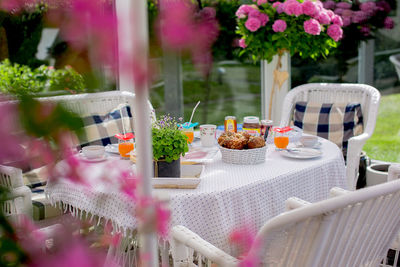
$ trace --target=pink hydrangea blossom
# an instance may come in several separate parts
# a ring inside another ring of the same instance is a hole
[[[343,32],[342,28],[338,25],[337,24],[333,24],[329,26],[327,30],[327,34],[336,42],[343,38]]]
[[[387,13],[389,13],[391,10],[391,6],[384,0],[377,2],[376,5],[378,10],[383,11]]]
[[[343,25],[343,20],[341,16],[335,15],[332,19],[332,23],[340,26],[341,28]]]
[[[284,7],[283,3],[279,2],[274,2],[276,3],[273,3],[272,7],[276,9],[277,13],[280,14],[283,12],[283,7]]]
[[[252,7],[249,5],[241,5],[237,11],[236,12],[236,16],[239,18],[243,18],[247,17],[247,16],[252,9],[253,11],[253,7]]]
[[[342,19],[343,23],[343,27],[346,27],[350,25],[351,23],[351,18],[349,17],[343,17]]]
[[[267,0],[258,0],[257,3],[259,5],[261,5],[267,3]]]
[[[323,11],[322,13],[321,11],[317,19],[321,24],[330,24],[331,20],[330,15],[329,17],[328,13]]]
[[[361,11],[357,11],[353,12],[352,22],[355,23],[360,23],[365,22],[368,18],[367,14],[365,12]]]
[[[303,14],[310,16],[314,18],[314,17],[318,17],[319,15],[320,10],[318,8],[315,2],[310,0],[307,0],[302,3]]]
[[[245,27],[249,30],[253,32],[257,31],[261,26],[261,21],[257,18],[248,18],[246,22],[245,23]]]
[[[303,25],[305,32],[310,34],[313,35],[319,35],[321,31],[321,26],[319,22],[317,20],[313,19],[308,19],[310,20],[306,20]]]
[[[284,20],[278,19],[280,20],[276,20],[272,26],[273,31],[276,32],[282,32],[286,30],[287,26],[286,22]]]
[[[346,2],[340,2],[336,4],[337,9],[338,8],[345,9],[351,9],[351,5],[352,6],[350,3]]]
[[[365,11],[363,12],[368,12],[372,11],[374,12],[377,7],[376,6],[375,2],[371,1],[367,1],[369,2],[364,2],[360,4],[360,10]]]
[[[389,18],[391,17],[386,17],[384,21],[384,28],[389,29],[393,29],[394,27],[394,23],[393,19]]]
[[[247,46],[245,42],[245,39],[241,38],[243,39],[240,39],[238,43],[241,48],[246,48]]]
[[[265,26],[266,24],[269,20],[269,18],[267,14],[261,12],[257,9],[253,9],[253,10],[249,12],[249,18],[255,18],[259,20],[261,24],[261,26]]]
[[[327,13],[331,20],[332,20],[335,15],[335,13],[331,10],[325,10],[326,14]]]
[[[333,10],[334,9],[336,5],[335,1],[331,0],[327,0],[329,1],[323,2],[323,6],[325,9],[329,9]]]
[[[283,3],[283,12],[284,12],[289,15],[293,15],[298,16],[303,14],[302,4],[300,3],[296,0],[287,0],[287,1]]]
[[[336,8],[334,11],[334,13],[341,16],[343,13],[344,9],[340,8]]]
[[[371,28],[366,25],[362,25],[360,31],[364,36],[369,36],[370,34]]]

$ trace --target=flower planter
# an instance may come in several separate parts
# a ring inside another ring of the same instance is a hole
[[[155,161],[153,161],[154,175],[154,177],[161,177],[159,178],[166,177],[173,177],[177,178],[181,177],[180,159],[170,162],[169,163],[163,160]]]
[[[387,181],[388,173],[388,169],[390,165],[391,164],[385,163],[383,164],[373,164],[367,167],[366,178],[367,186],[370,186],[386,182]]]

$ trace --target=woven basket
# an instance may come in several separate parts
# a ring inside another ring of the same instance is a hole
[[[251,165],[263,163],[265,159],[267,148],[266,144],[264,147],[260,148],[242,150],[228,149],[220,146],[219,148],[221,152],[222,156],[222,161],[228,163],[232,164],[247,165]]]

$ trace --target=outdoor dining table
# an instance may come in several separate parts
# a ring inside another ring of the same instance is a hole
[[[229,253],[233,250],[228,241],[228,237],[232,230],[245,224],[250,225],[258,229],[268,220],[285,210],[285,200],[290,197],[297,197],[310,202],[314,202],[327,198],[332,187],[346,188],[345,166],[342,153],[336,145],[329,141],[321,139],[321,146],[322,156],[314,159],[295,159],[283,157],[280,152],[275,150],[275,146],[269,143],[265,162],[257,165],[236,165],[224,163],[219,151],[210,162],[206,163],[204,170],[200,177],[201,181],[196,189],[153,189],[154,194],[162,193],[168,195],[171,214],[170,226],[183,225],[200,235],[204,239]],[[137,223],[134,212],[134,203],[126,199],[118,189],[103,184],[102,180],[90,180],[91,186],[77,184],[61,177],[47,184],[46,193],[53,204],[63,203],[64,208],[69,209],[73,214],[78,215],[78,211],[94,215],[101,219],[112,222],[117,228],[125,233],[131,233],[137,227]],[[90,178],[103,164],[107,164],[108,160],[101,162],[88,164],[86,175]]]

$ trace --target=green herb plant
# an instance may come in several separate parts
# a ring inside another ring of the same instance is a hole
[[[181,155],[184,156],[188,149],[187,136],[181,131],[180,131],[176,121],[168,115],[165,115],[160,117],[157,121],[153,123],[152,130],[153,159],[156,161],[164,160],[169,163],[173,162],[172,161],[180,159]]]

